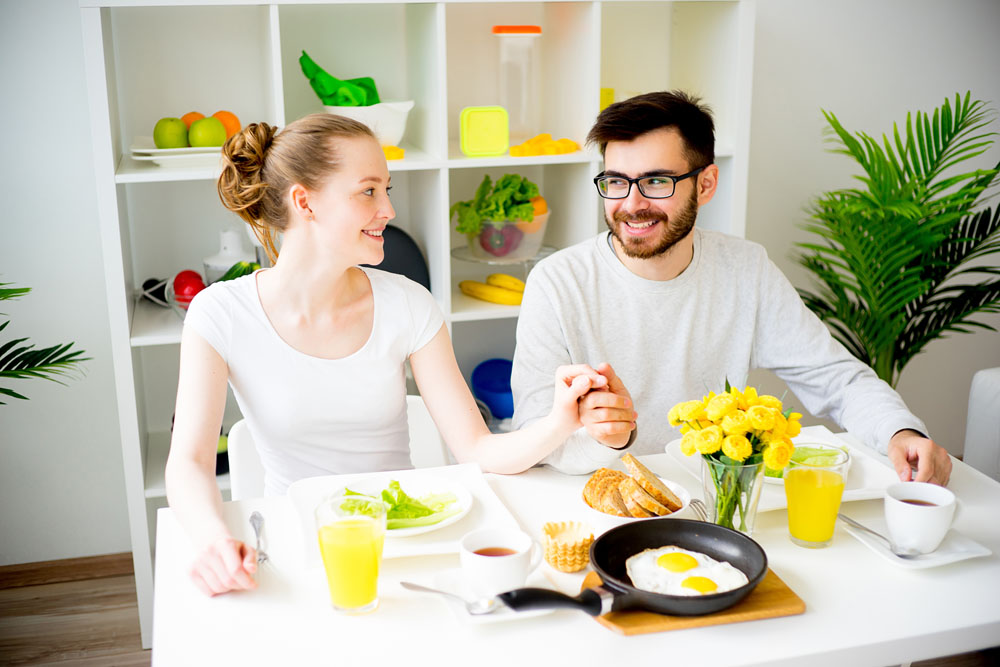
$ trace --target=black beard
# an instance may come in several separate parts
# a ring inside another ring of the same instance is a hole
[[[637,259],[648,259],[664,254],[689,234],[695,225],[697,214],[697,193],[693,188],[686,204],[671,220],[667,215],[655,211],[643,210],[631,215],[620,211],[610,219],[606,218],[606,223],[611,233],[615,237],[626,256]],[[660,223],[662,231],[658,239],[653,240],[653,245],[647,245],[646,240],[624,239],[618,232],[618,224],[626,224],[627,220],[642,222],[653,221]]]

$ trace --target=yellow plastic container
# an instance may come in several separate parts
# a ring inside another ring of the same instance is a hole
[[[483,106],[481,107],[465,107],[460,114],[460,146],[462,153],[469,157],[483,157],[504,155],[507,151],[509,146],[509,124],[507,111],[501,106]]]

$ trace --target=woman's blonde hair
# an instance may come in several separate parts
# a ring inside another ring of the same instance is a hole
[[[275,243],[276,234],[287,227],[288,216],[285,195],[292,185],[299,184],[309,190],[319,190],[341,163],[336,140],[357,137],[371,137],[374,141],[374,135],[366,125],[347,117],[317,112],[292,122],[279,132],[276,127],[263,123],[251,123],[228,140],[222,148],[222,169],[218,184],[218,192],[224,207],[235,212],[249,224],[273,263],[278,258]]]

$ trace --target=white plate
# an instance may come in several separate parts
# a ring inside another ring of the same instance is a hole
[[[497,601],[500,606],[494,613],[483,615],[471,615],[461,603],[447,596],[425,593],[419,593],[428,597],[436,597],[445,602],[455,616],[466,623],[477,625],[528,619],[552,613],[554,608],[528,610],[517,612]],[[461,568],[454,568],[434,575],[432,587],[456,594],[468,600],[475,600],[475,595],[468,589]],[[539,566],[527,579],[525,586],[555,590],[554,586],[547,579]],[[411,590],[406,593],[417,594]]]
[[[290,485],[287,493],[298,515],[303,540],[306,565],[318,567],[321,563],[316,537],[314,509],[321,500],[344,487],[359,491],[380,491],[392,480],[397,480],[408,494],[412,488],[416,495],[441,490],[451,490],[464,505],[461,513],[434,525],[404,530],[411,531],[429,529],[420,533],[411,533],[404,539],[386,539],[382,557],[387,559],[403,557],[457,553],[459,549],[459,542],[466,533],[480,526],[519,528],[518,523],[489,486],[476,463],[450,466],[383,472],[325,476],[300,480]],[[387,531],[388,536],[398,531]]]
[[[891,552],[886,544],[877,538],[844,522],[845,529],[854,537],[871,550],[886,560],[899,567],[910,569],[922,569],[936,567],[973,558],[991,555],[991,550],[975,541],[953,530],[948,532],[939,548],[932,553],[909,559],[900,558]],[[863,524],[877,532],[887,536],[888,530],[883,517],[865,520]]]
[[[678,510],[664,517],[646,517],[649,518],[682,518],[690,505],[691,495],[687,489],[678,483],[658,476],[658,477],[682,502],[682,507]],[[593,516],[593,520],[597,522],[599,518],[604,521],[613,520],[616,525],[618,525],[638,520],[644,520],[647,518],[622,517],[601,512],[589,506],[583,498],[581,493],[580,502],[586,507],[589,513]]]
[[[214,168],[219,166],[221,158],[220,153],[199,153],[195,154],[163,155],[154,155],[132,154],[131,159],[142,162],[149,161],[159,166],[165,167],[182,168]]]
[[[188,147],[168,149],[162,149],[156,148],[155,143],[152,137],[134,137],[133,142],[129,150],[133,155],[162,156],[199,155],[208,154],[221,155],[221,147]]]
[[[845,485],[842,502],[882,498],[887,487],[899,480],[894,470],[885,463],[876,458],[877,454],[865,448],[856,448],[839,438],[823,426],[805,427],[795,440],[818,442],[824,442],[847,448],[851,455],[852,463]],[[759,512],[783,509],[787,507],[783,484],[764,484],[758,507]],[[699,455],[685,456],[680,450],[680,440],[674,440],[666,445],[665,451],[691,475],[701,483],[701,461]]]

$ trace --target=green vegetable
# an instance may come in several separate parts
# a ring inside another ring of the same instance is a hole
[[[324,105],[331,106],[367,106],[378,104],[380,100],[374,80],[370,77],[362,77],[346,80],[341,80],[329,74],[309,57],[303,49],[299,62],[303,73]]]
[[[252,273],[261,267],[259,264],[254,262],[239,261],[229,268],[223,276],[218,279],[218,281],[223,281],[235,279]]]
[[[504,174],[494,185],[489,175],[485,175],[483,180],[477,189],[473,199],[457,202],[449,210],[450,218],[457,217],[456,229],[459,233],[476,235],[480,233],[485,221],[500,229],[509,221],[531,221],[534,217],[534,207],[529,200],[540,195],[536,184],[517,174]]]
[[[435,524],[459,512],[461,508],[457,506],[457,497],[451,493],[430,494],[419,499],[413,498],[403,491],[398,481],[393,480],[381,493],[381,498],[389,507],[386,516],[388,530],[415,527]],[[355,500],[348,498],[341,505],[342,509],[349,512],[373,516],[370,503],[366,500]],[[364,495],[346,488],[345,495]]]

